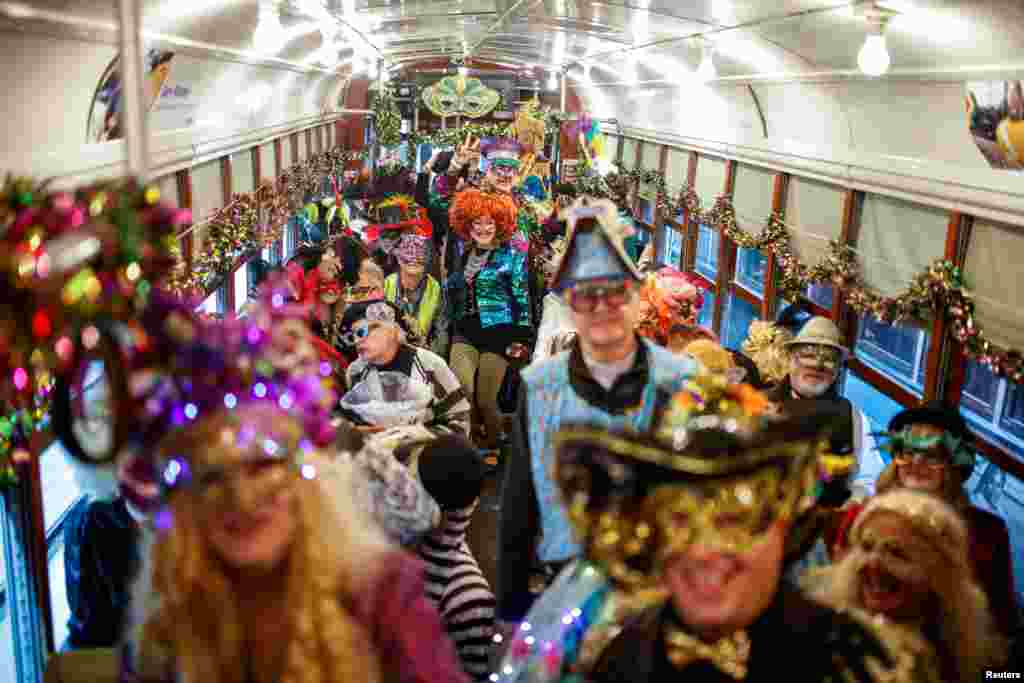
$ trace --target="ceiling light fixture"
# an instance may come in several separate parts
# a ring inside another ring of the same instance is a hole
[[[549,76],[549,79],[547,83],[547,89],[550,91],[556,91],[558,88],[558,80],[556,72],[552,71]]]
[[[868,34],[863,46],[858,54],[858,65],[861,71],[868,76],[877,77],[886,73],[891,65],[891,59],[886,45],[885,32],[888,23],[895,13],[881,8],[876,3],[871,3],[864,11],[864,16],[867,23]]]

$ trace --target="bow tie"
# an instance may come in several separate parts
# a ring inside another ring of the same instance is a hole
[[[696,661],[706,660],[723,672],[738,680],[743,680],[747,674],[747,663],[750,652],[750,640],[743,630],[710,644],[704,642],[674,627],[666,629],[665,638],[668,659],[677,669],[681,669]]]

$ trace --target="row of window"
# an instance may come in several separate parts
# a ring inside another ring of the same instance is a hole
[[[960,408],[977,435],[1024,461],[1024,386],[995,377],[987,367],[973,360],[968,360]],[[883,324],[869,315],[859,318],[853,352],[857,359],[915,396],[923,397],[930,340],[930,331],[918,327]],[[766,292],[767,256],[758,250],[737,248],[734,270],[724,281],[732,283],[725,292],[711,291],[705,293],[705,303],[698,317],[698,324],[713,330],[717,296],[725,296],[718,334],[724,346],[738,350],[746,338],[751,322],[760,317],[760,306],[751,303],[750,298],[763,300]],[[997,514],[1005,520],[1010,530],[1018,592],[1024,595],[1024,482],[979,456],[978,463],[966,488],[973,503]],[[864,411],[876,431],[884,430],[890,421],[904,406],[863,377],[847,369],[842,378],[843,394]],[[694,271],[713,283],[719,281],[720,232],[713,226],[696,225],[695,250],[691,257]],[[686,236],[681,228],[682,216],[677,214],[674,222],[662,222],[661,248],[657,255],[659,264],[681,267],[685,264]],[[831,286],[823,284],[809,287],[805,294],[807,300],[828,312],[832,309],[835,293]],[[645,221],[654,221],[650,203],[641,201],[639,207]],[[737,296],[736,287],[742,288],[753,297]],[[781,310],[789,303],[780,299],[776,310]]]

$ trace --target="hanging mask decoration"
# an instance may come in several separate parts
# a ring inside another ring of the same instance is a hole
[[[445,77],[422,92],[422,102],[430,112],[439,117],[462,116],[473,118],[479,118],[488,114],[500,103],[501,95],[497,91],[487,87],[478,79],[458,75]]]

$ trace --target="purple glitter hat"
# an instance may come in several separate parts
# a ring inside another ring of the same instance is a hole
[[[334,436],[329,413],[337,397],[323,377],[313,374],[287,374],[277,371],[268,359],[270,330],[251,320],[201,320],[187,304],[158,295],[142,321],[147,337],[147,351],[134,360],[131,377],[133,445],[143,452],[152,452],[157,444],[174,431],[186,429],[206,417],[252,404],[265,404],[300,421],[310,447],[330,445]],[[268,296],[272,306],[275,299],[272,291]],[[161,472],[164,463],[156,463]]]

